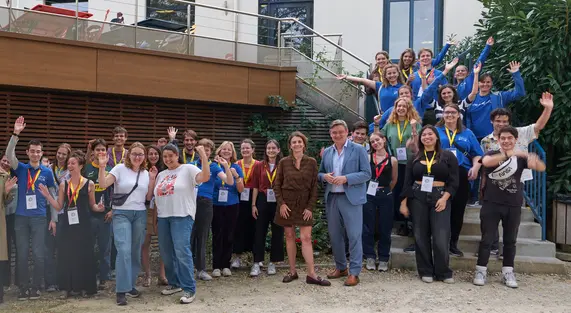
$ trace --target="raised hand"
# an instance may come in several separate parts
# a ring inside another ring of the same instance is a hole
[[[151,180],[152,180],[156,179],[157,173],[158,175],[158,170],[156,166],[153,166],[149,171],[149,176]]]
[[[175,139],[178,132],[178,129],[175,128],[171,126],[171,127],[168,128],[167,131],[170,141],[174,140]]]
[[[109,155],[106,153],[100,153],[97,157],[98,163],[100,168],[105,168],[109,160]]]
[[[418,123],[415,119],[411,119],[410,122],[412,129],[416,129],[416,124]]]
[[[230,170],[232,174],[235,178],[238,178],[239,176],[236,170],[234,169],[236,168],[230,168]]]
[[[547,92],[543,92],[542,95],[542,97],[540,99],[540,103],[543,107],[548,108],[553,108],[554,105],[553,100],[553,96],[551,93]]]
[[[204,148],[205,147],[200,145],[195,147],[195,151],[198,152],[199,155],[201,159],[206,160],[208,159],[208,157],[205,152]]]
[[[452,33],[449,35],[448,36],[446,44],[452,45],[456,45],[458,43],[455,40],[456,34]]]
[[[229,166],[227,161],[224,158],[217,156],[213,159],[221,165],[226,169]]]
[[[50,197],[50,192],[49,194],[48,186],[47,188],[44,184],[40,184],[39,186],[39,190],[42,195],[46,198]]]
[[[459,60],[458,58],[454,58],[451,62],[447,63],[446,62],[445,68],[446,72],[448,72],[454,68],[457,64]]]
[[[512,74],[518,71],[519,71],[521,65],[520,62],[515,61],[511,61],[509,65],[511,67],[507,70]]]
[[[379,125],[380,121],[382,117],[382,115],[380,114],[375,116],[374,117],[374,123],[375,125]]]
[[[494,45],[495,41],[493,37],[492,36],[488,38],[486,42],[486,44],[491,46]]]
[[[5,192],[6,194],[9,193],[16,184],[17,182],[17,177],[13,177],[9,179],[5,182]]]
[[[426,75],[428,71],[428,67],[426,66],[420,66],[419,70],[418,71],[421,75],[421,77],[426,77]]]
[[[482,64],[483,63],[479,62],[478,63],[474,65],[473,73],[475,74],[479,74],[482,68]]]
[[[25,129],[26,125],[25,120],[23,116],[21,116],[17,118],[14,125],[14,132],[17,136],[18,135]]]
[[[347,75],[345,74],[340,74],[336,75],[336,77],[338,80],[342,80],[347,78]]]

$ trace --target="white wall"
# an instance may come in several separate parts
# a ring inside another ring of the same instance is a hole
[[[473,0],[445,0],[444,6],[443,31],[444,36],[442,41],[446,41],[446,36],[452,33],[457,34],[456,38],[458,41],[466,37],[474,34],[476,30],[473,25],[481,18],[481,13],[484,9],[483,5],[479,1]]]

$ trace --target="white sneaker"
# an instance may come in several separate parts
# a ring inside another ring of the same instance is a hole
[[[270,262],[268,265],[267,271],[268,275],[275,275],[276,273],[276,268],[274,263]]]
[[[239,269],[241,266],[241,261],[239,257],[236,257],[232,260],[231,265],[231,269]]]
[[[193,294],[189,292],[184,292],[181,298],[180,299],[180,303],[183,304],[188,304],[193,302],[195,298],[195,294]]]
[[[217,278],[221,277],[221,273],[220,269],[214,269],[212,273],[212,277]]]
[[[443,280],[444,283],[449,284],[454,284],[455,282],[454,278],[447,278]]]
[[[513,269],[512,267],[503,267],[502,270],[502,281],[507,287],[514,288],[518,288],[518,286]]]
[[[222,270],[222,274],[224,277],[228,277],[232,275],[232,273],[230,269],[229,268],[225,268]]]
[[[367,258],[366,261],[366,269],[369,270],[375,270],[376,268],[375,259],[371,258]]]
[[[264,262],[260,262],[258,263],[260,268],[261,268],[265,267],[263,263]]]
[[[473,281],[473,284],[479,286],[484,286],[486,282],[487,270],[487,268],[482,266],[476,266],[476,270]]]
[[[175,287],[170,285],[161,291],[162,296],[163,295],[171,295],[182,291],[182,288],[178,287]]]
[[[254,263],[251,269],[250,275],[251,277],[255,277],[259,276],[260,272],[260,265],[258,263]]]
[[[425,276],[421,278],[422,281],[426,283],[432,283],[433,281],[433,277]]]
[[[378,271],[383,272],[389,271],[388,270],[388,262],[380,261],[378,267]]]
[[[212,280],[212,278],[207,272],[202,270],[203,271],[199,271],[197,276],[199,280],[208,281]]]

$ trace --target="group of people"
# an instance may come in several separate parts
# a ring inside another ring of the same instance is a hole
[[[373,123],[358,122],[353,126],[352,139],[369,151],[372,177],[367,189],[367,200],[363,207],[362,246],[367,269],[385,271],[389,260],[393,221],[409,220],[397,234],[406,235],[412,233],[415,243],[404,250],[415,253],[418,271],[424,282],[431,282],[435,279],[450,283],[454,282],[449,264],[449,255],[461,257],[465,254],[457,247],[466,207],[471,198],[482,200],[481,217],[482,240],[480,244],[474,284],[483,285],[486,279],[487,265],[490,254],[498,255],[498,224],[501,219],[503,226],[503,280],[508,287],[518,287],[513,271],[516,241],[523,201],[523,182],[533,179],[531,170],[544,171],[546,166],[535,154],[527,152],[529,144],[538,138],[539,133],[546,125],[553,109],[553,96],[545,91],[539,101],[544,109],[536,123],[525,127],[516,128],[510,127],[512,114],[505,106],[525,96],[525,89],[518,62],[510,62],[508,70],[512,75],[515,88],[508,91],[492,92],[492,75],[481,72],[495,39],[489,38],[473,69],[458,64],[458,57],[446,64],[442,71],[435,68],[444,58],[451,44],[447,43],[435,60],[432,50],[424,48],[418,52],[418,63],[413,49],[403,51],[398,64],[391,64],[387,52],[379,52],[376,56],[376,67],[368,79],[338,74],[338,79],[361,84],[375,96],[378,107]],[[428,110],[433,110],[437,121],[434,126],[423,114]],[[448,83],[446,75],[455,68],[454,84]],[[377,255],[374,251],[375,229],[378,233]],[[339,268],[343,269],[339,255]],[[365,142],[369,133],[369,144]],[[412,224],[408,232],[407,224]],[[354,261],[361,257],[358,253]]]
[[[27,162],[19,162],[15,152],[20,133],[27,127],[23,116],[16,120],[11,138],[0,162],[0,208],[5,211],[0,220],[0,278],[5,287],[10,285],[10,253],[12,240],[16,246],[16,283],[19,288],[18,300],[39,299],[41,290],[62,292],[61,299],[77,295],[90,296],[105,288],[111,277],[111,267],[115,270],[117,305],[127,305],[127,299],[140,296],[136,284],[139,271],[144,271],[143,287],[151,284],[149,249],[152,236],[157,235],[161,260],[158,283],[166,286],[160,293],[167,296],[182,292],[180,303],[192,303],[196,294],[196,279],[208,281],[221,276],[232,276],[232,270],[242,267],[244,252],[254,253],[249,276],[258,277],[265,266],[268,275],[276,275],[276,263],[284,261],[284,240],[290,267],[282,282],[289,283],[299,278],[296,268],[296,227],[299,227],[302,254],[306,264],[306,283],[329,287],[331,282],[317,275],[313,261],[312,228],[319,184],[324,187],[328,230],[336,268],[326,275],[329,280],[344,277],[346,286],[357,286],[364,259],[366,270],[388,271],[393,221],[410,219],[415,243],[407,250],[415,252],[419,276],[427,283],[437,280],[454,283],[453,273],[449,266],[449,255],[462,256],[458,243],[466,205],[473,185],[480,191],[482,240],[479,249],[474,284],[483,285],[486,280],[486,266],[490,255],[497,249],[499,220],[503,222],[503,280],[508,287],[518,287],[513,272],[516,240],[523,198],[523,181],[532,179],[531,170],[544,171],[546,165],[526,148],[545,126],[553,108],[553,97],[546,91],[540,101],[545,110],[535,124],[520,128],[510,127],[511,113],[505,106],[525,94],[519,63],[511,62],[509,70],[514,77],[515,91],[492,92],[492,77],[480,72],[494,42],[491,37],[472,71],[453,60],[441,71],[435,69],[449,46],[434,61],[432,50],[421,49],[418,67],[412,49],[404,50],[398,65],[388,63],[388,54],[381,52],[377,55],[377,68],[370,80],[340,74],[339,78],[363,84],[377,93],[380,113],[371,125],[359,121],[350,129],[344,120],[332,121],[329,131],[333,144],[322,151],[320,164],[306,153],[308,138],[297,130],[287,140],[288,156],[284,157],[279,142],[273,139],[267,140],[260,159],[255,159],[256,147],[252,140],[246,138],[239,144],[240,160],[233,142],[225,141],[219,145],[189,129],[184,132],[182,145],[177,140],[178,129],[168,128],[168,136],[147,147],[136,141],[126,148],[127,130],[119,126],[113,130],[113,145],[109,148],[104,138],[90,140],[85,151],[60,144],[53,165],[43,156],[43,144],[36,139],[26,143]],[[212,234],[212,272],[207,272],[206,245],[210,230]],[[439,123],[422,125],[425,110],[435,110]],[[445,75],[455,68],[456,85],[448,84]],[[269,263],[264,264],[269,229],[271,233]],[[28,263],[30,249],[33,260],[33,274],[30,282]]]

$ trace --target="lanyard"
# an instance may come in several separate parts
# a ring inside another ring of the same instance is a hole
[[[275,179],[277,172],[277,165],[274,165],[274,169],[271,176],[270,175],[270,171],[269,173],[267,166],[266,168],[266,172],[268,179],[270,183],[270,187],[274,186],[273,185],[273,182]]]
[[[35,191],[35,184],[41,172],[41,170],[39,167],[33,179],[32,179],[30,171],[30,169],[28,169],[28,180],[27,189],[29,190],[31,189],[34,193]]]
[[[56,177],[59,179],[61,175],[61,174],[63,171],[64,170],[62,166],[61,168],[56,165],[55,167],[55,171]]]
[[[402,145],[403,137],[405,130],[408,124],[408,120],[405,120],[403,128],[401,133],[400,122],[399,120],[397,123],[398,138],[401,145]]]
[[[382,173],[385,167],[388,163],[389,161],[389,157],[385,158],[385,162],[384,162],[379,169],[378,164],[376,160],[376,154],[374,154],[373,157],[374,162],[376,166],[375,170],[376,174],[376,180],[378,180],[378,179]]]
[[[114,162],[114,166],[115,165],[119,164],[117,162],[115,151],[115,147],[112,148],[112,153]],[[121,163],[124,161],[125,152],[125,148],[122,148],[121,157],[120,161],[118,162]]]
[[[183,155],[184,163],[187,164],[186,150],[183,150]],[[190,163],[193,163],[194,161],[195,155],[195,151],[193,151],[191,161],[190,159]]]
[[[241,160],[241,167],[242,171],[244,174],[244,183],[247,184],[249,180],[253,167],[255,163],[255,159],[252,159],[252,161],[247,171],[246,172],[246,168],[244,166],[244,160]]]
[[[436,153],[435,151],[430,161],[429,162],[428,157],[425,149],[424,153],[426,158],[426,163],[428,174],[429,176],[431,173],[432,165],[433,165]]]
[[[412,65],[408,70],[408,75],[407,72],[405,69],[402,69],[401,71],[403,75],[406,79],[407,81],[409,77],[409,75],[413,73],[412,69]]]
[[[67,192],[69,202],[68,203],[68,208],[71,207],[72,207],[72,200],[75,205],[77,205],[78,193],[83,180],[83,177],[80,177],[80,180],[78,186],[74,189],[70,178]]]
[[[450,131],[445,126],[445,130],[449,140],[450,146],[451,148],[455,139],[455,137],[457,133],[457,128],[454,132],[452,136],[450,136]]]
[[[382,73],[380,66],[378,69],[379,77],[379,81],[382,82],[383,82],[383,71]]]

